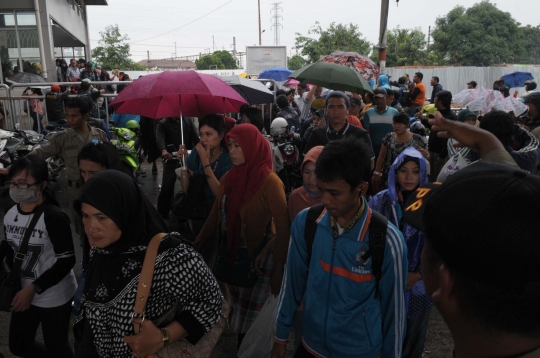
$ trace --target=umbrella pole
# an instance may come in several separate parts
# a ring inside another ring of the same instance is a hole
[[[183,121],[182,110],[180,107],[180,119],[181,137],[181,144],[184,145]],[[185,164],[184,160],[184,156],[182,156],[181,163],[183,168],[186,167]]]

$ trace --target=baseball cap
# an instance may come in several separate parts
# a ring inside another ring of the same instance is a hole
[[[350,102],[351,106],[361,106],[361,102],[359,98],[354,97],[350,99]]]
[[[540,178],[519,169],[494,163],[479,161],[450,176],[443,184],[433,183],[422,186],[415,191],[406,202],[403,218],[413,226],[423,231],[429,244],[449,267],[456,272],[479,282],[521,293],[533,291],[540,292],[540,244],[538,237],[540,230],[540,221],[537,216],[540,211]]]
[[[374,92],[374,97],[380,97],[384,96],[385,98],[387,95],[387,90],[381,87],[378,87],[374,89],[373,94]]]
[[[475,81],[471,81],[467,83],[467,85],[472,84],[474,88],[475,87],[477,86],[477,82]]]
[[[57,84],[53,84],[51,87],[51,91],[55,92],[59,92],[61,91],[61,87]]]

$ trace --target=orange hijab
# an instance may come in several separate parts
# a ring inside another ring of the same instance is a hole
[[[241,231],[240,210],[255,194],[261,186],[263,182],[272,171],[272,158],[267,140],[262,135],[256,127],[252,125],[237,125],[226,134],[225,138],[227,145],[231,137],[238,142],[245,159],[245,163],[240,166],[233,166],[229,171],[225,183],[225,194],[228,200],[228,207],[226,224],[227,244],[228,253],[230,260],[234,258],[240,244]]]

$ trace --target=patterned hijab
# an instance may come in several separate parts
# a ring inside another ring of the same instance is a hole
[[[240,125],[235,127],[227,133],[225,138],[227,145],[230,138],[234,139],[239,145],[242,150],[245,160],[245,164],[238,166],[233,166],[227,175],[225,183],[225,194],[228,200],[228,211],[226,224],[227,240],[227,247],[229,258],[234,258],[240,244],[241,231],[240,210],[255,194],[259,189],[267,176],[272,172],[272,158],[268,141],[262,135],[255,126],[247,125]]]

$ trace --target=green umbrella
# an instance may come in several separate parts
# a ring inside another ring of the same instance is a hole
[[[359,94],[362,94],[367,91],[367,92],[374,93],[365,79],[361,76],[357,72],[346,66],[332,63],[317,62],[312,64],[305,66],[291,74],[289,77],[297,80],[304,84],[312,84],[335,90],[348,91]]]

